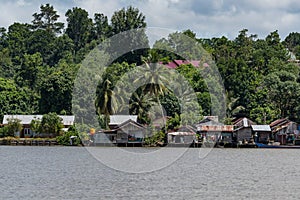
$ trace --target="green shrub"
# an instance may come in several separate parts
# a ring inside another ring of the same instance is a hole
[[[72,145],[73,145],[77,146],[81,144],[81,140],[78,133],[75,129],[69,129],[69,130],[61,135],[56,137],[58,144],[62,145],[66,145],[67,146],[71,145],[70,141],[70,137],[72,136],[76,136],[76,138],[73,138],[72,141]]]
[[[0,129],[0,135],[1,139],[3,137],[5,137],[9,135],[8,131],[8,127],[6,126],[1,128]]]

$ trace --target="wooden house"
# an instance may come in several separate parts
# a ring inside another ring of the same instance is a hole
[[[233,134],[235,142],[249,142],[253,140],[253,134],[251,125],[254,125],[255,123],[249,119],[245,117],[243,118],[239,118],[233,121],[234,130],[234,134]]]
[[[185,144],[186,145],[190,145],[193,143],[197,142],[196,133],[197,129],[194,127],[188,125],[181,127],[181,128],[174,132],[170,132],[166,135],[168,135],[168,144],[175,145]]]
[[[131,121],[137,122],[137,115],[110,115],[110,118],[109,127],[111,130],[115,129],[120,125],[125,122],[129,120],[133,120]]]
[[[233,125],[225,125],[222,123],[220,123],[213,118],[206,118],[204,119],[195,125],[197,128],[197,133],[200,134],[201,138],[206,141],[209,142],[216,142],[220,140],[232,141],[233,127]]]
[[[251,125],[253,136],[254,134],[254,138],[255,142],[262,143],[266,144],[269,143],[270,139],[272,138],[272,134],[271,129],[269,125]]]
[[[110,130],[102,130],[95,134],[94,139],[94,144],[98,146],[124,145],[125,146],[132,144],[131,145],[135,144],[136,145],[141,145],[144,141],[145,135],[147,130],[146,129],[143,125],[138,123],[137,120],[137,116],[135,115],[111,115],[110,117],[110,121],[109,126]]]
[[[128,117],[128,119],[122,123],[116,123],[121,121],[126,117],[122,117],[117,119],[120,121],[114,121],[117,125],[113,125],[114,129],[110,130],[101,130],[94,134],[93,139],[93,144],[97,146],[112,146],[116,145],[125,146],[131,145],[132,146],[140,146],[143,144],[145,136],[147,132],[147,128],[142,125]]]
[[[116,134],[116,142],[118,145],[122,145],[123,144],[127,146],[128,145],[142,145],[144,141],[145,136],[147,131],[146,127],[145,127],[141,124],[130,119],[118,125],[115,130]]]
[[[4,115],[3,120],[3,124],[6,125],[8,124],[8,119],[19,119],[22,126],[22,130],[19,132],[15,133],[15,136],[18,137],[24,138],[35,137],[48,137],[52,136],[45,133],[35,133],[35,132],[31,130],[30,123],[31,125],[32,120],[42,120],[43,115]],[[69,127],[73,125],[74,124],[75,116],[71,115],[57,115],[62,119],[63,127],[62,131],[67,131]]]
[[[288,141],[289,138],[294,138],[291,136],[295,135],[295,136],[299,135],[299,131],[296,123],[286,118],[282,118],[284,119],[278,119],[272,122],[270,125],[273,136],[275,142],[280,142],[281,145],[284,145],[288,143],[286,142],[291,142],[293,141]]]
[[[100,131],[96,133],[95,132],[94,139],[94,144],[97,146],[112,146],[116,144],[116,134],[117,136],[116,130],[104,130]]]

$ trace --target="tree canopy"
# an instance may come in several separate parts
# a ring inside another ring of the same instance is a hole
[[[82,108],[90,99],[85,96],[81,96],[77,105],[72,108],[74,82],[81,63],[92,49],[106,40],[104,51],[110,55],[111,63],[106,67],[97,87],[95,102],[91,103],[96,107],[97,114],[107,116],[114,113],[124,113],[124,109],[128,110],[130,114],[138,114],[140,122],[148,123],[160,103],[165,113],[178,121],[181,116],[182,103],[170,86],[162,84],[174,77],[161,73],[154,63],[166,64],[175,60],[199,60],[199,67],[186,63],[176,67],[175,71],[184,77],[195,93],[197,100],[197,105],[191,104],[189,108],[196,110],[203,115],[211,115],[213,104],[221,98],[214,91],[210,90],[211,86],[217,86],[219,81],[215,77],[204,75],[211,73],[208,68],[214,65],[220,74],[224,85],[227,103],[219,106],[225,107],[227,122],[235,117],[244,116],[249,117],[259,123],[268,123],[278,118],[287,117],[300,123],[300,108],[298,104],[300,97],[300,82],[298,61],[300,57],[300,33],[292,32],[282,40],[277,30],[271,32],[264,39],[255,34],[250,34],[247,29],[241,30],[233,40],[224,36],[211,38],[198,38],[192,30],[172,33],[154,42],[153,48],[151,48],[144,28],[147,27],[145,15],[136,8],[132,6],[115,11],[110,19],[102,13],[94,13],[92,19],[85,9],[76,7],[68,9],[65,14],[66,24],[60,22],[60,17],[54,7],[50,4],[40,5],[40,11],[33,14],[33,20],[29,23],[14,22],[8,28],[0,27],[0,119],[5,114],[46,114],[50,112],[72,114],[73,109],[78,110],[88,117],[90,111]],[[122,89],[119,83],[131,77],[127,74],[133,73],[139,66],[143,66],[144,75],[133,80],[126,90]],[[87,61],[90,67],[101,67],[97,59],[91,59]],[[182,83],[172,84],[173,90],[183,90]],[[149,83],[134,89],[134,84],[143,80]],[[112,38],[124,38],[124,30],[128,40],[108,40]],[[124,97],[128,97],[127,107],[115,106],[124,104]],[[88,71],[86,76],[92,76],[94,72]],[[197,118],[190,113],[190,120]],[[81,81],[85,82],[88,77],[83,77]],[[157,71],[156,76],[149,76]],[[156,81],[150,79],[155,77]],[[125,93],[131,91],[130,95]]]

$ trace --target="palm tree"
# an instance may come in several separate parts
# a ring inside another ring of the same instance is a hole
[[[152,63],[150,61],[157,62],[155,55],[150,53],[150,54],[147,58],[143,58],[144,65],[137,67],[135,76],[135,80],[132,82],[141,86],[138,91],[135,92],[132,97],[131,110],[133,113],[137,113],[141,122],[149,122],[151,113],[148,112],[154,112],[153,108],[155,107],[155,112],[159,112],[156,110],[160,107],[159,111],[163,113],[163,110],[160,101],[160,97],[165,95],[169,91],[168,87],[169,81],[171,75],[170,70],[161,65],[157,63]]]
[[[168,89],[167,90],[168,79],[170,74],[167,69],[166,69],[162,66],[156,63],[148,63],[146,61],[143,67],[139,67],[138,78],[133,82],[136,83],[141,82],[145,83],[143,90],[145,94],[146,93],[150,92],[149,93],[157,97],[164,94]]]
[[[114,96],[113,96],[115,101],[114,110],[115,111],[114,114],[118,113],[122,113],[126,112],[127,109],[129,109],[129,104],[128,106],[130,95],[130,91],[129,87],[130,87],[126,79],[123,81],[118,81],[114,88],[113,92]]]
[[[115,97],[114,92],[111,88],[111,81],[107,79],[103,82],[101,89],[100,87],[97,92],[97,97],[95,102],[96,110],[98,114],[99,115],[103,114],[105,117],[105,123],[106,129],[108,127],[108,123],[109,115],[113,114],[116,110],[117,102]]]
[[[198,101],[197,96],[197,92],[194,91],[189,84],[185,81],[183,77],[179,76],[177,76],[172,88],[175,95],[177,97],[181,107],[181,113],[177,113],[180,117],[182,125],[191,125],[195,123],[195,122],[199,122],[202,118],[202,108]]]
[[[131,114],[138,115],[138,119],[140,123],[147,123],[149,120],[147,113],[149,110],[154,104],[155,100],[148,94],[144,94],[143,92],[135,91],[132,95],[130,102],[129,108]]]

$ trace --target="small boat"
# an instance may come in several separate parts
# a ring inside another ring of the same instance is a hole
[[[277,145],[270,144],[256,143],[257,147],[260,148],[281,148],[281,146],[276,144]]]
[[[260,148],[281,148],[288,149],[286,148],[293,149],[299,149],[300,147],[300,145],[286,145],[270,144],[256,143],[257,147]]]

